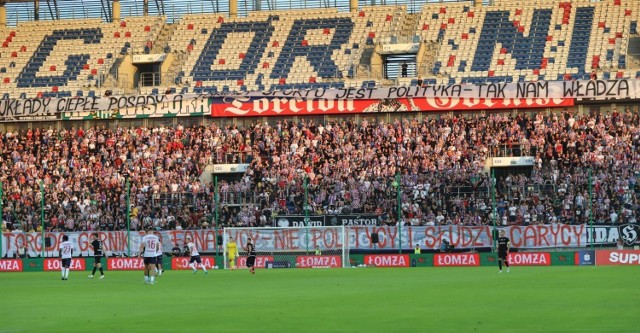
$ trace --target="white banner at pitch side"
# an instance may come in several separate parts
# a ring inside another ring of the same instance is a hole
[[[517,83],[467,84],[382,87],[374,88],[320,89],[221,93],[207,94],[136,95],[126,96],[43,98],[15,99],[0,99],[0,121],[49,120],[108,118],[137,118],[178,116],[213,112],[206,107],[214,105],[228,104],[237,108],[249,100],[262,98],[275,99],[322,101],[339,104],[346,101],[414,99],[495,100],[569,100],[586,98],[607,99],[635,99],[640,97],[640,80],[615,80],[573,81],[545,81]]]
[[[441,226],[431,226],[403,227],[400,234],[397,227],[391,226],[372,227],[364,226],[345,226],[347,243],[346,248],[359,250],[388,249],[398,249],[401,240],[403,249],[411,249],[417,244],[424,249],[439,249],[444,238],[457,248],[471,249],[492,246],[491,227]],[[638,233],[634,239],[629,239],[629,233],[621,234],[616,226],[594,226],[592,235],[590,225],[558,225],[517,226],[498,228],[506,231],[513,247],[531,249],[539,248],[586,247],[592,243],[588,240],[592,237],[595,244],[614,244],[621,236],[633,244],[638,244]],[[318,246],[322,249],[341,249],[344,241],[340,228],[332,227],[312,227],[308,228],[231,229],[226,232],[235,239],[240,247],[245,247],[247,237],[253,238],[257,251],[303,251]],[[186,236],[190,236],[202,252],[215,252],[217,248],[215,230],[168,231],[159,231],[164,252],[170,252],[176,243],[182,249]],[[42,233],[4,233],[2,239],[2,256],[25,252],[31,256],[40,256],[42,248]],[[59,245],[64,234],[68,235],[74,247],[74,255],[92,256],[90,249],[91,232],[75,232],[71,233],[45,233],[45,237],[50,237],[51,247],[45,249],[45,256],[57,256]],[[128,250],[127,231],[98,232],[108,254],[126,254]],[[139,232],[131,232],[131,254],[137,254],[143,234]],[[379,234],[379,243],[374,246],[370,235],[375,232]]]

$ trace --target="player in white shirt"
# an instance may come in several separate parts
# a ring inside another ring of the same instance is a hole
[[[164,273],[163,265],[162,260],[163,262],[163,256],[162,245],[160,241],[158,251],[156,254],[156,262],[155,266],[156,270],[156,276],[162,276],[163,271]],[[160,239],[160,237],[159,233],[154,233],[157,235],[158,239]]]
[[[61,260],[61,268],[62,280],[68,280],[69,270],[70,265],[72,257],[73,248],[71,243],[69,240],[67,235],[64,235],[62,239],[64,241],[60,245],[59,253]]]
[[[187,246],[190,254],[190,258],[189,265],[193,270],[193,274],[197,274],[197,268],[198,266],[202,268],[205,274],[205,276],[208,272],[205,267],[202,263],[199,253],[194,242],[193,243],[191,239],[188,235],[186,239],[187,243]]]
[[[146,235],[142,239],[139,251],[141,256],[143,256],[144,264],[145,265],[144,274],[145,278],[144,279],[145,284],[154,284],[155,270],[155,266],[157,254],[160,250],[160,245],[159,238],[155,235],[154,235],[152,230],[148,228]],[[153,273],[150,272],[153,270]]]

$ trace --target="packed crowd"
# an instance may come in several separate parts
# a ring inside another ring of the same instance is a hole
[[[44,195],[44,220],[46,230],[121,230],[126,228],[127,204],[130,212],[130,227],[135,230],[150,226],[159,229],[196,229],[213,227],[215,211],[213,182],[201,182],[201,175],[208,164],[239,161],[251,164],[244,175],[219,182],[219,226],[271,226],[277,214],[325,214],[376,213],[383,223],[396,224],[398,195],[400,190],[402,223],[414,225],[462,224],[466,225],[499,224],[584,223],[592,219],[597,223],[623,223],[636,221],[640,178],[640,120],[637,112],[626,111],[580,115],[569,113],[526,115],[492,114],[488,115],[428,117],[420,121],[409,117],[389,123],[365,119],[359,123],[349,120],[320,124],[309,121],[259,122],[246,127],[209,125],[188,127],[118,128],[111,130],[104,127],[65,130],[41,129],[3,133],[0,143],[0,178],[3,190],[3,230],[35,231],[40,229],[42,191]],[[532,171],[500,175],[493,179],[485,170],[485,161],[497,147],[507,147],[511,151],[536,157]]]

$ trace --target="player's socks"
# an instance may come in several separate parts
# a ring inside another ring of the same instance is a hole
[[[201,264],[200,266],[206,274],[207,270],[204,265],[205,264]]]
[[[154,282],[154,276],[152,276],[154,275],[150,276],[150,283],[153,284]]]
[[[502,271],[502,261],[499,260],[499,270]]]
[[[99,270],[102,276],[104,276],[104,271],[102,267],[100,267]]]
[[[95,275],[96,271],[97,268],[95,266],[92,271],[91,276]]]
[[[61,276],[63,280],[65,277],[65,268],[63,268],[65,267],[61,268]]]
[[[68,279],[69,273],[69,268],[65,268],[65,279]]]
[[[146,274],[144,277],[144,282],[147,283],[149,282],[149,278]]]

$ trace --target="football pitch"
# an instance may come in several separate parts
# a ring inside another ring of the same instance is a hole
[[[142,272],[106,272],[105,280],[87,279],[88,272],[71,271],[69,280],[62,281],[58,272],[18,273],[4,273],[0,275],[1,304],[0,332],[437,332],[639,332],[640,288],[640,270],[636,267],[573,267],[513,267],[511,272],[499,274],[495,267],[455,268],[368,268],[346,269],[283,269],[259,270],[252,277],[247,270],[230,271],[214,270],[205,275],[200,270],[195,276],[189,271],[168,271],[153,285],[144,285]]]

